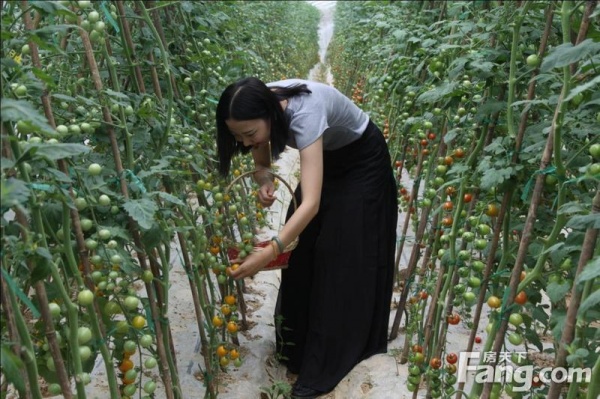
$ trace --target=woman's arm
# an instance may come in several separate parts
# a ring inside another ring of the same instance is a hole
[[[268,143],[252,149],[251,152],[254,160],[256,172],[254,174],[255,181],[259,184],[258,199],[261,204],[266,207],[270,207],[276,199],[274,195],[275,188],[273,182],[273,175],[270,173],[271,161],[270,147]]]
[[[319,139],[307,147],[300,151],[301,179],[302,201],[292,216],[287,222],[279,233],[279,238],[286,248],[306,227],[318,212],[320,201],[323,177],[323,147],[322,138]],[[231,276],[237,279],[247,277],[253,275],[263,268],[273,259],[275,254],[272,246],[268,246],[263,249],[252,253],[246,257],[240,266],[236,271],[231,272]]]

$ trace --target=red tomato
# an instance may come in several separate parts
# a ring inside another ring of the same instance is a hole
[[[450,353],[446,355],[446,359],[447,363],[451,364],[455,364],[457,362],[458,358],[457,354],[455,353]]]

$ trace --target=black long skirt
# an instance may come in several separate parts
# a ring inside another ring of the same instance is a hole
[[[381,131],[371,121],[364,134],[356,141],[338,150],[324,152],[324,178],[319,212],[301,234],[298,245],[291,255],[288,268],[282,271],[282,278],[275,313],[277,355],[290,371],[299,374],[297,382],[314,389],[325,392],[331,391],[357,363],[375,354],[387,352],[387,335],[392,291],[397,219],[398,215],[396,186],[392,170],[389,152]],[[299,185],[295,193],[298,203],[302,199]],[[287,218],[293,213],[293,207],[289,206]]]

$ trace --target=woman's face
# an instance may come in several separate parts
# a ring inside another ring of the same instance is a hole
[[[266,119],[257,119],[240,121],[232,119],[227,119],[226,123],[230,131],[233,135],[236,141],[243,143],[243,146],[257,148],[269,143],[270,137],[270,125]]]

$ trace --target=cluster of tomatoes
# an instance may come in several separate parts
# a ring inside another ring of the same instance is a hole
[[[220,307],[220,312],[212,317],[212,325],[214,329],[223,333],[226,331],[231,337],[235,337],[238,332],[239,328],[237,312],[237,298],[233,295],[230,294],[223,297],[222,303]],[[239,349],[236,345],[227,342],[223,342],[216,348],[215,353],[219,360],[220,367],[226,368],[232,361],[235,367],[241,366],[242,360],[240,356]],[[235,264],[232,267],[239,265]]]
[[[411,392],[415,392],[424,380],[430,389],[431,398],[440,398],[444,394],[449,395],[456,391],[454,386],[457,381],[456,377],[458,357],[456,353],[448,353],[445,358],[447,364],[443,367],[443,362],[441,358],[434,356],[429,360],[428,367],[425,363],[426,357],[425,357],[423,348],[420,344],[416,344],[411,347],[411,352],[409,357],[410,363],[408,370],[409,374],[407,378],[407,389]]]

